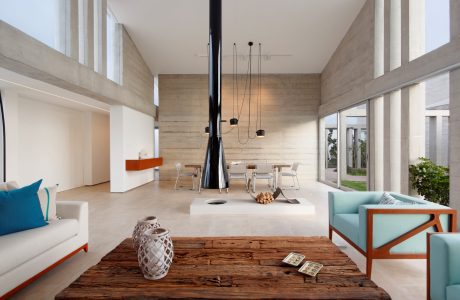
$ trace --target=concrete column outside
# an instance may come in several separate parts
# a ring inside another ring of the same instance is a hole
[[[391,124],[391,94],[384,94],[383,101],[383,138],[384,136],[383,145],[383,188],[387,191],[391,191],[391,132],[391,128],[390,130]]]
[[[339,155],[338,168],[339,180],[344,178],[345,175],[346,177],[347,169],[347,141],[348,137],[347,122],[347,117],[346,115],[343,111],[339,113],[339,150],[338,157]]]
[[[450,72],[450,101],[449,144],[449,148],[450,155],[449,159],[450,175],[450,206],[460,211],[460,170],[460,68]]]
[[[78,1],[70,0],[64,0],[62,1],[58,1],[58,10],[59,22],[57,25],[58,29],[57,38],[57,49],[61,52],[70,57],[78,61],[79,55],[79,47],[78,42],[79,38],[78,33],[79,22],[78,9]]]
[[[390,5],[390,49],[390,56],[389,61],[390,59],[389,66],[390,70],[393,70],[401,66],[401,25],[402,27],[401,20],[401,0],[391,0]]]
[[[390,128],[389,126],[390,136],[390,183],[391,191],[400,192],[401,190],[401,143],[400,145],[401,137],[401,91],[399,90],[391,93],[390,96]]]
[[[422,83],[406,87],[401,90],[401,135],[400,139],[401,143],[401,166],[400,185],[401,193],[408,194],[417,194],[410,188],[409,175],[409,165],[417,162],[418,158],[425,156],[425,85]]]
[[[450,28],[451,40],[456,37],[460,35],[460,1],[456,0],[450,0]]]
[[[356,166],[357,168],[361,168],[361,150],[360,145],[361,129],[359,126],[355,131],[355,147],[357,152],[356,159]]]
[[[404,1],[408,1],[408,8],[409,12],[404,11],[403,17],[408,17],[409,23],[409,40],[408,38],[409,46],[409,61],[415,59],[419,57],[425,53],[425,1],[415,0],[402,0]],[[407,9],[407,4],[403,4],[401,8]],[[407,39],[407,36],[402,36],[403,41]],[[406,56],[403,60],[407,59]]]
[[[385,0],[384,3],[384,33],[383,31],[384,37],[384,73],[391,71],[391,20],[391,6],[393,0]]]
[[[383,114],[384,110],[383,103],[383,97],[379,97],[371,100],[369,103],[369,127],[368,131],[369,151],[369,190],[375,191],[379,191],[383,190],[383,170],[384,168],[383,163],[384,159],[383,155],[384,131],[384,119]]]
[[[375,36],[374,43],[374,78],[379,77],[384,74],[384,50],[385,38],[384,31],[385,33],[384,26],[384,21],[385,17],[384,8],[384,0],[374,0],[375,7],[374,24],[374,38]]]
[[[318,180],[323,181],[325,180],[325,176],[326,146],[325,122],[324,118],[320,118],[318,124],[318,176]]]

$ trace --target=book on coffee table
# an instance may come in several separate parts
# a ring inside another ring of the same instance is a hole
[[[323,265],[315,262],[310,261],[306,261],[298,271],[302,273],[310,276],[315,277],[323,267]]]

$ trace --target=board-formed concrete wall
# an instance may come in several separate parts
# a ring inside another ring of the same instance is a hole
[[[53,49],[4,22],[0,20],[0,67],[4,68],[28,77],[42,81],[95,99],[113,105],[125,105],[132,108],[150,115],[155,115],[155,109],[152,104],[153,94],[153,76],[126,30],[122,29],[122,51],[123,61],[122,66],[123,74],[122,85],[119,85],[85,65],[79,63],[77,59],[65,55],[57,50]]]
[[[232,75],[223,75],[223,103],[222,108],[223,118],[228,122],[222,124],[226,161],[267,162],[281,162],[292,163],[297,161],[302,163],[299,172],[302,180],[315,180],[317,172],[317,112],[320,99],[320,76],[316,74],[307,75],[263,75],[262,80],[262,128],[266,130],[266,137],[262,139],[251,139],[245,146],[238,143],[238,129],[233,129],[230,133],[228,121],[232,118],[233,108]],[[207,75],[160,75],[159,80],[160,110],[159,118],[160,124],[160,154],[164,159],[164,165],[160,168],[160,180],[169,180],[176,177],[174,162],[191,163],[203,163],[208,139],[203,130],[208,124],[208,80]],[[247,101],[240,117],[240,139],[242,143],[247,139],[248,109]],[[253,92],[251,115],[251,136],[255,136],[256,104],[256,88]],[[243,89],[241,84],[239,89],[241,95]]]

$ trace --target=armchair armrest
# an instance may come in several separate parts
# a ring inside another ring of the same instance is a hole
[[[406,254],[419,254],[424,256],[426,252],[426,241],[425,231],[430,231],[432,227],[439,232],[456,230],[457,214],[456,210],[441,206],[431,205],[403,205],[399,206],[391,205],[362,205],[359,209],[359,216],[360,228],[359,237],[360,245],[367,251],[373,251],[377,256],[380,252],[389,253],[392,249],[395,253]]]
[[[78,220],[80,229],[79,234],[83,240],[88,241],[88,203],[81,201],[57,201],[57,215],[63,219],[74,219]]]
[[[329,210],[329,223],[332,224],[334,215],[339,214],[358,214],[360,205],[369,204],[374,204],[378,202],[381,197],[383,193],[381,192],[328,192]]]
[[[429,252],[427,264],[428,278],[428,292],[431,299],[446,299],[446,288],[451,285],[456,285],[460,284],[460,256],[457,254],[460,253],[460,234],[428,234],[428,250]]]

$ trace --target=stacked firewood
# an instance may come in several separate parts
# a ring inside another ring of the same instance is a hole
[[[256,201],[261,204],[269,204],[273,202],[274,201],[274,197],[273,197],[272,193],[268,192],[260,192],[256,197]]]

